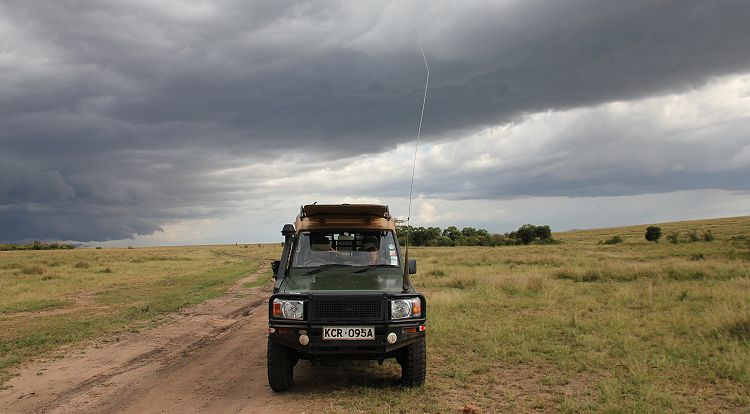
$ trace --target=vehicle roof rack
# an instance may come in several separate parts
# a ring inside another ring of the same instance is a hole
[[[334,216],[342,217],[363,216],[367,216],[390,219],[391,216],[387,205],[369,204],[332,204],[328,205],[320,204],[305,205],[300,207],[300,218],[319,216],[333,217]]]

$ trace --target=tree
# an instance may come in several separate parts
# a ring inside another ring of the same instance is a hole
[[[547,241],[551,239],[552,238],[551,234],[551,230],[550,226],[546,225],[542,225],[544,226],[536,226],[534,233],[534,236],[542,241]]]
[[[455,226],[450,226],[444,230],[443,231],[443,236],[449,237],[453,242],[458,242],[463,236],[460,230]]]
[[[646,240],[654,242],[657,242],[661,236],[662,232],[661,233],[661,228],[656,226],[649,226],[646,230],[645,236],[644,236]]]
[[[462,229],[461,232],[464,237],[472,237],[477,235],[477,231],[475,228],[471,227],[466,227]]]
[[[531,224],[524,224],[515,232],[517,238],[522,244],[527,245],[531,243],[535,239],[536,235],[536,231],[537,227]]]

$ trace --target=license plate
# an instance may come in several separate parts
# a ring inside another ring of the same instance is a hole
[[[374,331],[374,327],[352,326],[341,326],[337,327],[323,327],[323,340],[371,340],[375,339]]]

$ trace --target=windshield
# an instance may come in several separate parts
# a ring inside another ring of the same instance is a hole
[[[378,265],[387,266],[401,266],[392,231],[327,231],[304,232],[299,235],[293,254],[292,268],[308,267],[317,267],[327,265],[372,266]]]

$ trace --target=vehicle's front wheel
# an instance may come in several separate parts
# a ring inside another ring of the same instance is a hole
[[[423,385],[425,381],[426,369],[426,342],[424,337],[417,342],[403,348],[399,360],[402,370],[402,380],[405,385],[410,387]]]
[[[276,392],[284,391],[290,388],[293,382],[293,368],[296,362],[296,358],[293,354],[294,351],[284,346],[275,343],[269,338],[268,342],[267,359],[267,367],[269,384],[272,390]]]

